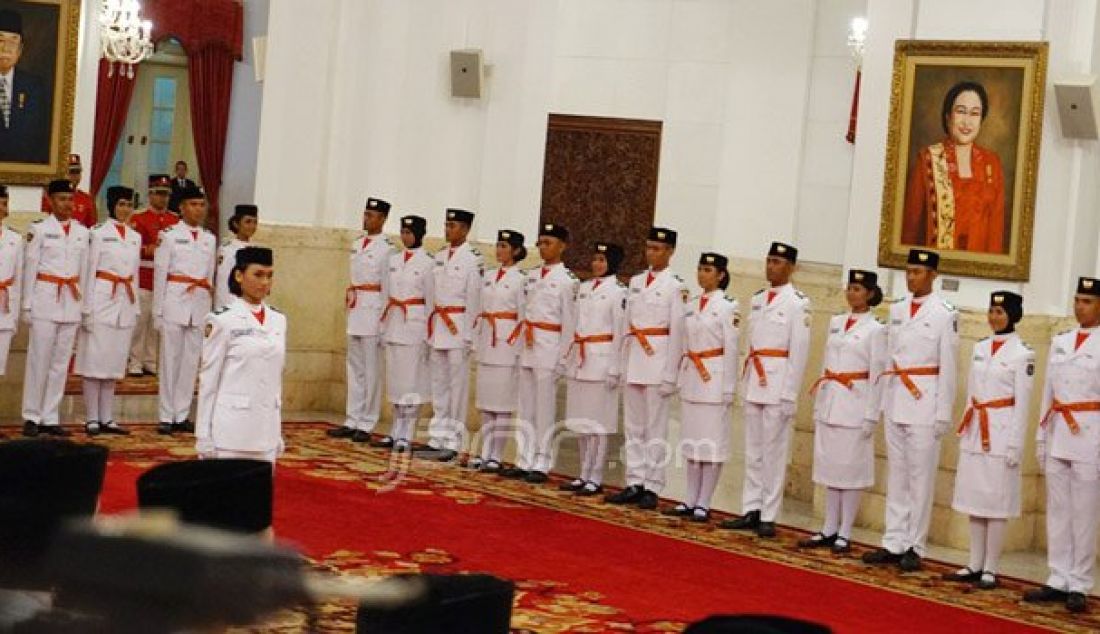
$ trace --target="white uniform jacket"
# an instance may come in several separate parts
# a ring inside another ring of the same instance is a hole
[[[625,331],[625,302],[627,287],[619,282],[613,275],[587,280],[579,285],[576,303],[576,325],[568,360],[568,377],[583,381],[604,381],[611,375],[620,374],[622,348]]]
[[[815,384],[814,419],[832,425],[846,427],[861,427],[864,420],[878,421],[880,410],[880,397],[882,384],[877,381],[887,363],[887,327],[869,312],[856,315],[845,313],[833,316],[830,320],[822,370]],[[846,332],[845,327],[849,318],[855,316],[856,320]],[[866,378],[857,378],[853,375],[865,373]],[[830,380],[829,375],[840,375]]]
[[[83,291],[79,284],[86,262],[89,241],[87,228],[77,221],[71,219],[67,236],[56,216],[51,215],[33,223],[28,231],[24,265],[23,309],[30,309],[32,319],[66,323],[80,323]]]
[[[484,272],[480,294],[480,315],[477,321],[476,338],[477,361],[481,364],[499,366],[513,366],[517,364],[522,338],[509,339],[516,326],[524,317],[524,292],[526,285],[526,274],[516,266],[506,268],[498,281],[499,268]]]
[[[393,253],[390,257],[387,276],[388,282],[387,307],[383,309],[383,342],[407,345],[426,344],[426,331],[427,317],[434,305],[433,290],[433,261],[422,248]],[[411,254],[407,260],[405,254]]]
[[[733,398],[738,380],[740,318],[737,301],[726,297],[720,289],[707,294],[707,305],[700,311],[701,295],[687,302],[682,355],[679,378],[680,398],[685,401],[713,404],[720,404]],[[699,363],[705,372],[700,372]]]
[[[445,246],[434,255],[434,272],[435,314],[429,317],[430,344],[433,349],[455,349],[472,346],[474,334],[474,324],[480,312],[480,298],[483,264],[483,256],[467,242],[455,247]],[[447,323],[448,318],[454,326],[453,333]]]
[[[213,303],[213,282],[216,258],[216,237],[204,228],[193,228],[181,222],[161,231],[154,257],[154,281],[152,314],[166,322],[184,326],[199,326],[210,311]],[[197,285],[205,279],[205,288]]]
[[[1077,328],[1054,335],[1051,345],[1040,410],[1041,424],[1037,431],[1037,442],[1045,442],[1048,456],[1065,460],[1092,463],[1100,462],[1100,411],[1054,411],[1055,401],[1063,405],[1100,402],[1100,330],[1094,329],[1091,335],[1075,350]],[[1070,415],[1079,431],[1074,434],[1068,419]]]
[[[137,231],[115,220],[108,220],[95,226],[90,232],[90,248],[80,287],[84,290],[83,313],[92,317],[93,321],[119,328],[127,328],[135,326],[141,309],[138,301],[141,236]]]
[[[552,369],[566,362],[573,341],[576,325],[576,295],[580,280],[561,262],[548,267],[542,267],[529,271],[526,276],[523,326],[516,333],[516,340],[520,347],[520,365],[527,368]],[[539,325],[558,327],[557,331],[544,328]]]
[[[16,330],[22,301],[24,252],[23,238],[18,232],[0,224],[0,330]]]
[[[759,291],[751,297],[747,333],[749,349],[743,372],[745,383],[744,400],[756,404],[774,405],[784,401],[797,402],[809,353],[811,314],[810,299],[790,284],[782,286]],[[768,290],[776,292],[770,304],[767,300]],[[760,369],[764,371],[765,384],[761,383]],[[787,356],[777,356],[784,351]]]
[[[1035,354],[1021,339],[1018,334],[1011,333],[995,354],[991,354],[994,338],[986,338],[976,343],[973,350],[967,387],[964,420],[960,427],[960,450],[973,453],[986,453],[997,456],[1009,456],[1008,448],[1012,447],[1017,458],[1023,446],[1033,382]],[[988,450],[983,447],[981,428],[981,412],[984,408],[988,423]],[[1014,401],[1014,405],[1005,405],[1010,401]],[[995,404],[999,406],[982,407]]]
[[[228,282],[230,274],[235,265],[236,253],[242,248],[252,245],[235,237],[224,239],[218,250],[214,291],[214,307],[218,308],[227,305],[237,298],[229,290]]]
[[[199,390],[195,437],[199,442],[210,438],[216,448],[238,451],[263,452],[279,448],[281,441],[281,390],[286,348],[285,342],[287,322],[284,314],[264,304],[264,323],[260,324],[247,303],[238,297],[232,303],[207,315],[199,376]]]
[[[957,377],[957,356],[958,348],[957,311],[953,306],[934,294],[929,294],[914,316],[910,317],[911,295],[891,305],[889,313],[888,338],[888,363],[881,380],[883,392],[881,396],[886,420],[906,424],[932,426],[938,421],[952,421]],[[897,369],[928,369],[929,374],[908,376],[916,391],[911,391],[901,376],[889,374]],[[938,373],[932,375],[931,368],[938,368]]]
[[[394,249],[389,238],[381,233],[371,236],[364,234],[353,240],[350,249],[349,264],[350,268],[349,275],[350,283],[345,294],[345,305],[347,312],[347,334],[355,336],[378,336],[381,332],[381,317],[388,300],[388,270]]]
[[[678,377],[682,350],[686,288],[682,280],[667,269],[655,274],[653,280],[647,287],[647,277],[651,271],[647,270],[632,277],[629,283],[626,310],[624,315],[626,334],[622,356],[625,366],[619,374],[625,373],[625,381],[632,384],[649,385],[659,385],[663,383],[675,383]],[[667,331],[667,335],[644,334],[646,330]]]

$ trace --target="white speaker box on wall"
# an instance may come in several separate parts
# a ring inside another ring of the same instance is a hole
[[[451,69],[451,93],[453,97],[481,99],[484,81],[484,69],[481,49],[462,49],[450,51]]]

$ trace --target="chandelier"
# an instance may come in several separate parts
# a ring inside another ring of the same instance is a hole
[[[857,66],[860,67],[862,63],[869,24],[867,19],[863,17],[857,17],[851,20],[847,40],[847,44],[850,49]]]
[[[138,0],[102,0],[101,9],[99,16],[102,58],[110,62],[108,77],[113,76],[116,64],[121,66],[120,75],[133,79],[134,75],[133,66],[152,55],[153,47],[150,38],[152,23],[147,20],[142,21],[139,14],[141,8]]]

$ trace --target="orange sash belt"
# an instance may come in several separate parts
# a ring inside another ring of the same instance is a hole
[[[211,292],[211,286],[209,280],[205,278],[193,278],[188,276],[176,274],[170,274],[167,278],[168,282],[187,284],[186,292],[191,293],[194,289],[199,288],[205,289],[206,291]]]
[[[79,277],[62,277],[44,273],[37,273],[36,280],[57,285],[58,302],[59,302],[63,288],[68,288],[75,300],[80,302],[81,298],[81,293],[78,285]]]
[[[767,387],[767,376],[761,359],[762,357],[775,358],[785,358],[789,357],[789,351],[781,349],[756,349],[750,348],[749,353],[744,362],[742,373],[746,373],[750,362],[751,362],[755,371],[759,377],[759,383],[761,387]]]
[[[593,343],[610,343],[615,339],[612,333],[604,333],[602,334],[590,335],[586,336],[574,335],[574,344],[578,346],[579,350],[580,366],[584,365],[586,358],[586,344]]]
[[[653,356],[654,351],[649,342],[648,337],[653,336],[667,336],[671,333],[669,328],[638,328],[631,323],[628,335],[635,337],[647,356]]]
[[[450,315],[455,314],[463,314],[466,310],[464,306],[436,306],[428,318],[428,334],[429,340],[433,335],[434,330],[433,325],[433,318],[438,315],[452,335],[458,335],[458,329]]]
[[[357,304],[357,298],[358,292],[381,292],[382,288],[380,283],[375,283],[371,284],[351,285],[346,288],[345,304],[347,308],[352,310]]]
[[[14,285],[15,277],[13,277],[6,280],[0,280],[0,294],[3,300],[0,304],[0,310],[4,313],[10,313],[10,293],[9,289]]]
[[[703,362],[705,359],[719,357],[724,354],[724,348],[717,348],[701,351],[687,351],[683,356],[691,360],[704,383],[711,381],[711,376]]]
[[[990,451],[989,421],[988,409],[1011,407],[1015,405],[1015,397],[1008,397],[981,402],[971,397],[971,402],[957,430],[957,435],[962,436],[969,426],[976,410],[979,415],[979,428],[982,447],[985,452]]]
[[[126,291],[129,300],[131,304],[135,303],[135,297],[132,284],[133,280],[133,276],[120,276],[109,271],[97,271],[95,278],[112,282],[112,299],[115,297],[118,286],[122,285]]]
[[[391,297],[381,316],[381,320],[385,321],[387,315],[391,308],[396,307],[401,309],[404,318],[407,322],[408,312],[409,306],[425,305],[426,303],[424,298],[411,298],[404,300],[399,300]]]
[[[1078,434],[1080,430],[1079,426],[1072,412],[1096,412],[1100,411],[1100,401],[1090,401],[1067,403],[1062,403],[1055,399],[1041,421],[1041,426],[1045,426],[1052,415],[1056,413],[1061,414],[1073,434]]]
[[[497,321],[502,319],[507,320],[514,321],[518,320],[518,312],[511,312],[504,311],[500,312],[483,312],[479,314],[479,319],[484,319],[489,323],[491,331],[491,347],[496,347],[498,338],[497,327]]]
[[[525,343],[526,347],[531,348],[534,346],[534,330],[538,329],[551,332],[556,332],[560,333],[562,330],[562,325],[546,322],[538,322],[525,320],[518,323],[507,341],[511,344],[516,341],[521,331],[524,333]]]
[[[912,376],[935,376],[939,374],[939,366],[931,366],[907,368],[899,368],[895,362],[893,369],[885,371],[881,374],[879,378],[886,376],[898,376],[903,384],[914,398],[919,400],[922,396],[922,392],[912,380]]]
[[[824,374],[815,381],[812,385],[810,391],[811,396],[814,396],[822,384],[828,381],[835,381],[839,383],[849,390],[852,389],[854,381],[859,380],[868,380],[870,375],[869,371],[844,372],[840,373],[834,372],[829,369],[825,369]]]

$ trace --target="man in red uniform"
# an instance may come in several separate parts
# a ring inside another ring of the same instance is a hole
[[[73,208],[72,219],[77,221],[89,228],[94,227],[98,221],[97,212],[94,199],[91,195],[78,187],[82,177],[82,168],[80,156],[76,154],[70,154],[68,158],[68,179],[73,185]],[[41,205],[41,212],[48,214],[52,213],[49,197],[43,194]]]
[[[138,376],[145,374],[154,375],[157,371],[157,334],[153,328],[151,316],[153,281],[153,261],[160,231],[179,222],[179,217],[168,210],[168,202],[171,189],[171,181],[167,174],[151,174],[149,178],[149,208],[132,216],[130,224],[141,236],[141,260],[139,272],[139,300],[141,311],[133,336],[128,363],[128,374]]]

